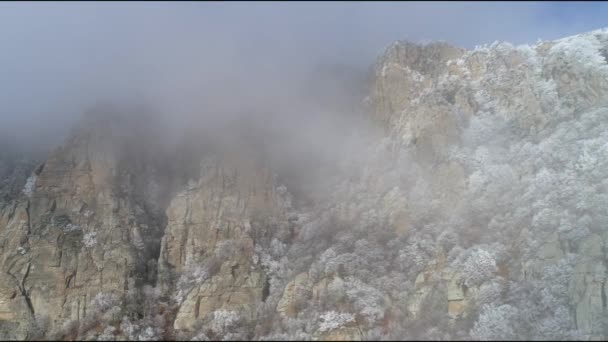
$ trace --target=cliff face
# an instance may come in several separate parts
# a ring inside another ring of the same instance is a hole
[[[176,284],[180,304],[174,324],[175,329],[192,329],[198,320],[206,319],[217,310],[238,311],[248,323],[256,319],[256,304],[264,302],[269,285],[264,269],[253,259],[255,247],[268,246],[268,240],[273,236],[280,236],[284,239],[290,238],[284,200],[272,173],[262,159],[258,159],[257,153],[245,145],[239,145],[235,151],[225,151],[222,156],[207,156],[200,162],[200,177],[190,182],[187,187],[172,199],[167,209],[168,223],[163,241],[159,263],[162,277],[169,283],[172,279],[189,277],[193,273],[199,272],[204,281],[198,280],[189,287],[180,283]]]
[[[99,108],[76,128],[70,138],[29,175],[29,179],[10,183],[24,185],[22,194],[11,190],[0,208],[0,320],[0,337],[7,339],[72,338],[99,339],[312,339],[335,340],[415,338],[488,339],[605,338],[608,241],[606,206],[608,83],[608,33],[603,30],[527,47],[499,43],[469,51],[438,42],[424,46],[403,42],[394,43],[378,61],[367,103],[372,124],[384,128],[384,137],[366,144],[352,155],[341,155],[336,172],[346,175],[328,183],[313,205],[293,206],[290,189],[281,184],[265,147],[248,127],[225,131],[230,134],[209,140],[195,138],[168,145],[159,141],[163,127],[136,115],[110,117],[111,109]]]
[[[130,306],[122,311],[126,316],[143,314],[137,302],[143,300],[144,288],[156,286],[172,304],[171,322],[165,323],[169,329],[192,329],[195,322],[222,308],[246,312],[249,322],[256,317],[255,303],[263,302],[269,283],[261,267],[252,262],[255,245],[267,245],[269,237],[290,234],[285,213],[286,193],[278,191],[274,176],[249,140],[236,137],[222,146],[179,144],[170,150],[156,139],[159,127],[138,117],[108,115],[106,108],[100,108],[75,129],[71,137],[33,172],[23,193],[2,210],[2,269],[9,277],[2,279],[2,337],[17,339],[47,337],[71,338],[76,336],[87,337],[86,332],[94,328],[99,329],[99,308],[104,301],[123,300]],[[192,148],[206,153],[193,152]]]
[[[392,45],[377,64],[375,82],[368,101],[391,140],[393,148],[409,150],[422,165],[433,165],[428,171],[438,190],[435,198],[443,213],[457,206],[462,217],[475,215],[472,224],[489,231],[475,231],[477,243],[484,241],[483,235],[491,236],[493,227],[501,227],[517,240],[513,244],[498,238],[514,259],[502,266],[510,281],[549,281],[553,267],[565,267],[560,290],[549,301],[561,296],[570,315],[564,313],[550,319],[572,327],[579,335],[575,338],[602,338],[606,331],[601,322],[605,316],[606,233],[600,215],[588,221],[581,220],[584,211],[605,201],[598,196],[602,188],[589,184],[604,181],[593,176],[576,153],[591,153],[589,168],[599,167],[605,157],[604,134],[589,128],[594,125],[603,126],[608,96],[607,30],[600,30],[554,41],[516,47],[505,42],[466,51],[441,44],[422,46],[399,42]],[[464,315],[481,308],[471,299],[480,288],[465,287],[464,293],[453,277],[462,277],[462,269],[455,273],[449,268],[445,281],[448,313],[453,316]],[[433,293],[432,287],[443,282],[416,279],[418,296],[425,297]],[[490,198],[480,195],[493,187],[508,193],[502,201],[480,204]],[[531,187],[542,187],[540,179],[549,174],[558,190],[546,188],[537,192]],[[574,204],[573,186],[594,188],[580,197],[578,204]],[[545,335],[539,333],[528,338],[565,338],[561,334]],[[547,218],[555,210],[564,210],[568,214]],[[520,201],[531,206],[525,210],[510,201]],[[499,336],[480,332],[475,337],[495,338]],[[495,205],[506,205],[509,211],[496,210]],[[589,125],[585,133],[574,127]],[[553,313],[559,309],[546,304]],[[505,154],[500,157],[488,154]],[[427,271],[436,274],[438,269]]]
[[[30,324],[53,332],[69,321],[82,321],[91,310],[89,303],[99,293],[111,293],[124,294],[154,280],[156,261],[165,224],[163,214],[159,209],[165,189],[155,189],[153,184],[160,184],[161,165],[145,150],[135,144],[145,144],[151,140],[143,131],[138,132],[136,127],[104,117],[94,117],[83,124],[63,146],[54,151],[44,163],[39,166],[30,177],[31,189],[21,195],[19,199],[4,209],[2,224],[2,265],[4,273],[2,291],[4,298],[1,310],[6,313],[3,323],[21,326],[18,330],[3,329],[4,334],[17,333],[16,338],[34,337]]]

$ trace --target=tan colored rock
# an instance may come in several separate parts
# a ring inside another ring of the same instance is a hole
[[[255,319],[255,306],[265,300],[264,293],[267,281],[261,267],[253,263],[254,245],[265,241],[280,231],[271,231],[268,222],[259,222],[260,218],[277,219],[282,223],[276,230],[287,229],[286,219],[282,214],[279,196],[275,189],[271,172],[252,155],[234,155],[229,152],[225,159],[209,158],[202,160],[200,177],[197,184],[178,194],[171,202],[167,210],[168,223],[162,243],[159,269],[161,282],[170,282],[170,279],[203,264],[215,255],[220,244],[231,241],[237,249],[221,258],[219,272],[193,288],[180,306],[174,324],[176,330],[192,330],[197,321],[206,318],[216,310],[223,309],[237,311],[250,321]]]
[[[415,292],[410,298],[407,307],[409,312],[414,318],[418,316],[422,309],[422,305],[425,299],[431,294],[432,290],[432,284],[427,283],[428,275],[422,271],[417,277],[415,281]]]
[[[460,276],[457,274],[453,274],[450,278],[447,287],[448,310],[448,314],[452,317],[456,317],[460,315],[464,312],[466,307],[465,302],[465,295],[462,287],[460,283]]]
[[[575,50],[566,48],[572,39],[587,40],[592,45],[601,46],[593,34],[588,33],[554,42],[545,42],[529,47],[515,47],[506,43],[500,43],[470,51],[439,44],[423,46],[409,43],[397,43],[392,45],[378,61],[369,102],[375,113],[375,117],[385,128],[388,134],[408,145],[413,141],[423,141],[419,148],[422,156],[450,145],[450,140],[441,140],[457,128],[457,120],[467,121],[480,110],[492,112],[516,121],[521,128],[537,131],[547,125],[550,121],[596,105],[608,94],[608,68],[583,63]],[[455,114],[462,117],[454,120]]]
[[[460,283],[460,277],[457,275],[453,275],[455,276],[452,276],[448,284],[447,291],[447,296],[449,301],[461,301],[465,299],[465,297],[463,289]]]
[[[580,250],[581,254],[575,267],[574,273],[575,275],[571,286],[570,297],[576,308],[576,324],[578,329],[587,336],[591,338],[601,338],[603,331],[601,325],[605,318],[606,268],[605,258],[602,249],[602,242],[601,237],[595,234],[591,234],[581,242]]]
[[[362,341],[362,335],[361,330],[357,327],[343,327],[341,328],[332,330],[321,335],[320,340],[325,341]]]
[[[4,248],[0,254],[1,271],[8,276],[0,285],[0,294],[4,294],[2,307],[12,310],[12,314],[3,314],[4,322],[33,322],[33,312],[38,320],[49,319],[48,334],[56,333],[69,320],[81,320],[96,309],[88,306],[95,295],[101,292],[123,294],[139,282],[140,273],[152,253],[150,244],[143,250],[138,250],[132,243],[131,230],[140,229],[148,236],[153,236],[161,229],[149,212],[136,218],[140,207],[130,198],[141,189],[129,182],[129,170],[121,167],[125,159],[134,164],[142,162],[139,155],[131,155],[123,148],[128,135],[123,135],[121,122],[106,126],[102,124],[84,125],[75,131],[65,145],[55,150],[39,170],[34,191],[30,198],[22,198],[8,215],[2,213],[3,225],[0,229],[0,240],[4,241]],[[144,141],[144,136],[136,136]]]
[[[277,306],[277,311],[283,318],[288,317],[292,318],[297,316],[298,310],[298,305],[302,304],[308,301],[312,294],[312,285],[309,280],[308,274],[304,272],[297,275],[292,281],[288,283]]]
[[[462,314],[465,310],[465,305],[463,300],[451,300],[449,301],[448,302],[448,314],[452,317],[456,317]]]
[[[433,78],[447,70],[446,61],[457,58],[465,51],[442,43],[438,43],[422,46],[406,42],[398,42],[390,46],[381,58],[376,71],[376,82],[372,90],[371,100],[376,109],[376,117],[385,123],[385,127],[389,128],[391,122],[390,115],[401,110],[411,101],[420,95],[423,90],[431,85]]]
[[[322,298],[326,297],[327,295],[327,288],[329,284],[330,280],[327,278],[323,278],[313,286],[312,293],[312,297],[314,301],[318,301]]]

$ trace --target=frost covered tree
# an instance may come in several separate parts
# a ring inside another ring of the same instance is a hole
[[[469,287],[480,285],[485,281],[491,278],[492,276],[497,270],[495,259],[491,253],[483,249],[475,249],[465,261],[463,267],[463,276],[464,284]]]
[[[34,174],[33,174],[27,179],[23,189],[23,193],[27,196],[30,197],[33,193],[34,191],[37,178],[38,177]]]
[[[472,338],[476,340],[504,340],[525,339],[524,335],[522,335],[523,331],[519,330],[517,320],[519,316],[518,310],[512,306],[507,304],[498,306],[492,305],[484,306],[481,313],[472,330],[470,333]]]
[[[354,316],[350,313],[341,312],[341,313],[334,311],[328,311],[321,315],[319,319],[320,320],[319,327],[319,331],[324,332],[333,330],[344,326],[349,323],[354,322]]]

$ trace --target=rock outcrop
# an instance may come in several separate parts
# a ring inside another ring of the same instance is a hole
[[[150,260],[156,261],[164,226],[163,217],[155,210],[164,189],[151,189],[156,181],[153,174],[161,171],[159,166],[133,144],[149,142],[143,132],[103,116],[94,115],[78,129],[64,145],[53,152],[49,158],[35,170],[35,183],[30,194],[25,195],[3,212],[1,233],[3,285],[0,291],[4,294],[3,311],[13,312],[3,316],[1,325],[39,325],[50,333],[60,330],[66,322],[83,320],[94,309],[89,306],[92,299],[99,293],[115,293],[123,295],[131,289],[136,289],[153,280],[155,275],[150,267]],[[19,333],[11,338],[33,337]]]
[[[547,132],[564,120],[571,120],[581,114],[606,105],[608,97],[608,65],[605,51],[608,44],[608,32],[604,29],[549,42],[540,42],[533,46],[516,46],[501,42],[467,51],[444,44],[432,44],[424,46],[400,42],[393,44],[379,61],[375,70],[375,82],[368,100],[378,119],[396,144],[413,149],[421,162],[433,165],[429,172],[438,191],[452,195],[441,200],[449,207],[461,207],[466,187],[467,173],[458,162],[447,161],[451,145],[470,143],[461,139],[461,132],[469,126],[472,117],[486,117],[508,122],[535,141],[547,136]],[[572,267],[568,304],[573,308],[577,329],[587,338],[602,338],[602,318],[606,314],[604,273],[606,269],[605,241],[600,235],[593,234],[578,243],[577,260]],[[523,260],[526,277],[540,279],[545,271],[573,252],[566,239],[556,231],[534,254]],[[448,311],[453,317],[466,313],[465,304],[474,291],[466,295],[451,282],[448,288]],[[413,314],[417,312],[422,299],[432,291],[432,287],[417,285],[411,306]],[[525,177],[527,170],[520,173],[519,177]],[[527,236],[524,228],[520,237]],[[417,279],[416,284],[424,283]]]
[[[160,264],[161,277],[168,279],[175,278],[213,260],[214,265],[207,269],[209,280],[191,289],[179,309],[174,326],[177,330],[192,328],[197,319],[206,317],[218,309],[237,311],[243,313],[249,321],[255,319],[255,305],[265,300],[268,283],[263,269],[253,261],[255,244],[262,244],[287,226],[282,200],[272,173],[261,160],[253,158],[253,154],[246,157],[231,160],[231,155],[214,158],[210,156],[201,162],[200,178],[182,192],[178,193],[168,206],[167,213],[168,222],[162,245]]]

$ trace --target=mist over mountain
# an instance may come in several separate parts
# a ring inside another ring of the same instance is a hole
[[[3,133],[0,137],[0,297],[0,338],[11,340],[517,340],[602,340],[608,336],[608,257],[608,28],[527,44],[500,41],[475,47],[442,41],[395,40],[367,62],[373,44],[347,44],[347,40],[374,42],[382,30],[361,29],[364,38],[328,32],[297,16],[293,23],[275,13],[316,12],[279,3],[263,17],[274,21],[243,29],[251,18],[241,12],[228,20],[244,22],[216,32],[198,30],[194,5],[162,12],[163,4],[125,5],[123,12],[80,3],[69,12],[40,4],[40,13],[66,19],[64,25],[71,28],[97,26],[125,34],[111,44],[102,40],[111,36],[82,29],[43,44],[36,34],[22,36],[43,46],[68,47],[76,36],[90,43],[77,45],[91,60],[48,51],[48,60],[29,64],[28,57],[12,75],[25,85],[25,74],[37,80],[28,96],[7,83]],[[371,18],[379,13],[367,4],[342,7],[356,18]],[[101,18],[116,20],[114,27],[93,21],[87,26],[79,15],[101,8]],[[219,27],[227,7],[208,5],[210,25]],[[263,35],[265,26],[289,28],[298,39],[284,39],[283,33]],[[444,32],[424,25],[411,13],[411,31]],[[521,21],[533,29],[536,8],[530,4]],[[441,15],[445,8],[417,5],[409,8]],[[323,24],[336,7],[328,7],[317,18]],[[502,8],[480,7],[477,12],[489,15]],[[134,25],[130,10],[145,13]],[[174,17],[183,19],[179,24],[160,25]],[[299,27],[311,27],[312,37],[300,32]],[[493,28],[496,36],[516,31]],[[470,18],[464,4],[458,18]],[[20,8],[3,5],[7,12],[19,12]],[[31,25],[17,26],[30,33]]]

